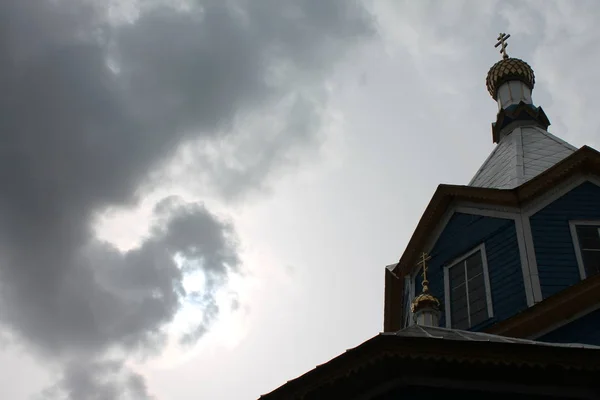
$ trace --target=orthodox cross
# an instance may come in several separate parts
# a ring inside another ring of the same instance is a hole
[[[502,55],[503,59],[507,59],[508,58],[508,54],[506,52],[506,48],[508,44],[506,41],[510,36],[510,34],[502,33],[501,32],[497,39],[498,41],[495,46],[496,47],[501,46],[500,52]]]
[[[423,274],[422,272],[423,278],[423,288],[425,292],[428,288],[427,271],[428,267],[427,265],[427,261],[431,259],[431,256],[424,252],[420,255],[420,259],[416,266],[418,266],[423,268]]]

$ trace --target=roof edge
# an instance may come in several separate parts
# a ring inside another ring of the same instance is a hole
[[[352,373],[359,372],[381,360],[397,360],[401,362],[408,360],[411,364],[418,360],[437,360],[449,362],[468,363],[472,365],[490,364],[497,365],[499,360],[508,368],[517,365],[527,365],[534,368],[540,368],[561,366],[565,369],[575,368],[578,372],[582,370],[599,371],[600,365],[597,361],[600,350],[571,347],[559,347],[541,346],[535,343],[508,343],[491,341],[447,340],[424,337],[409,337],[380,333],[357,346],[318,366],[298,377],[291,380],[267,394],[263,395],[259,399],[292,399],[301,398],[312,390],[331,383]]]
[[[558,293],[553,295],[513,316],[505,320],[499,322],[485,329],[485,332],[496,335],[509,336],[519,338],[528,338],[540,333],[554,325],[558,321],[567,320],[575,314],[577,310],[588,309],[598,303],[598,293],[600,290],[600,275],[595,275],[579,282]]]

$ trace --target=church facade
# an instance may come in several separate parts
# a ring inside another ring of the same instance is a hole
[[[488,398],[600,398],[600,266],[600,152],[586,146],[578,149],[547,131],[550,122],[544,111],[533,103],[534,71],[525,61],[507,56],[506,50],[508,35],[501,34],[497,46],[501,46],[502,59],[489,70],[486,81],[488,92],[498,104],[498,115],[492,126],[492,139],[496,146],[468,185],[439,185],[398,263],[385,267],[384,332],[262,397],[268,399],[380,399],[429,397],[454,394],[468,398],[484,395]]]

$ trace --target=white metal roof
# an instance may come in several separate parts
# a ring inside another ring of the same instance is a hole
[[[393,272],[393,271],[398,264],[397,261],[396,263],[387,265],[386,266],[387,269]]]
[[[538,175],[562,160],[577,150],[575,147],[540,128],[531,126],[515,128],[510,134],[503,137],[487,159],[480,168],[469,184],[471,186],[504,189],[511,189],[519,186]]]
[[[515,338],[480,332],[465,331],[461,330],[427,326],[413,325],[399,331],[391,333],[380,333],[383,335],[392,335],[404,337],[421,337],[433,339],[455,340],[462,341],[473,341],[494,342],[520,344],[556,347],[580,348],[589,349],[600,350],[600,346],[577,343],[554,343]]]

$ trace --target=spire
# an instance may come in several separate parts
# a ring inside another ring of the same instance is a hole
[[[523,60],[509,57],[506,51],[508,44],[506,41],[510,36],[502,32],[498,37],[498,41],[494,47],[501,46],[500,52],[502,55],[502,59],[492,66],[488,73],[486,80],[486,84],[488,91],[494,100],[498,101],[499,110],[506,109],[521,102],[532,105],[531,93],[535,84],[535,77],[533,69]]]
[[[546,131],[550,123],[542,108],[534,105],[531,96],[535,83],[534,71],[525,61],[510,57],[507,53],[509,34],[501,33],[497,39],[496,48],[500,47],[501,59],[490,68],[486,78],[486,86],[490,95],[498,104],[497,120],[492,124],[492,137],[497,146],[475,175],[469,184],[470,186],[512,189],[521,185],[549,168],[571,154],[577,149]]]
[[[422,252],[421,259],[417,265],[422,266],[423,272],[422,293],[414,299],[411,306],[411,310],[414,315],[415,324],[425,326],[439,327],[440,307],[440,303],[438,299],[431,294],[430,294],[428,285],[427,274],[428,267],[427,262],[431,257],[425,253]]]
[[[502,137],[508,135],[515,126],[531,125],[539,127],[545,130],[551,124],[542,109],[534,106],[532,99],[532,93],[535,83],[535,77],[533,69],[524,61],[520,59],[509,57],[506,51],[508,45],[507,40],[511,36],[502,32],[498,37],[495,47],[499,46],[502,59],[493,65],[488,72],[486,80],[486,87],[493,99],[497,101],[499,110],[496,122],[492,124],[493,142],[498,143]]]

